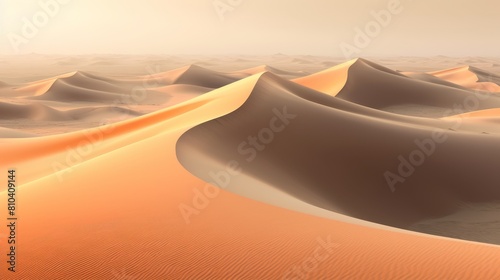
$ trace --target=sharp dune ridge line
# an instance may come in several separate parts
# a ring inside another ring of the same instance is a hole
[[[22,219],[22,235],[18,253],[23,263],[16,275],[20,279],[112,279],[117,276],[138,279],[288,279],[294,277],[321,279],[482,278],[500,278],[500,246],[430,235],[404,230],[420,222],[455,215],[473,203],[497,203],[500,199],[495,167],[500,165],[499,99],[494,75],[473,67],[433,72],[399,72],[364,59],[356,59],[314,74],[284,70],[265,65],[234,71],[216,71],[193,65],[149,75],[110,76],[79,71],[36,82],[6,86],[0,90],[0,151],[3,169],[15,167],[18,171],[20,205],[18,214]],[[415,140],[427,140],[436,130],[448,138],[444,144],[435,143],[434,151],[416,171],[392,192],[384,178],[384,171],[398,169],[398,155],[406,156],[416,149]],[[194,198],[208,189],[219,191],[208,199],[208,204],[187,215],[180,205],[193,207]],[[242,173],[232,177],[222,176],[228,184],[223,186],[209,174],[222,174],[229,162],[237,163]],[[36,120],[48,132],[36,135],[18,125]],[[51,127],[76,121],[85,127],[55,134]],[[319,251],[323,258],[312,270],[299,267]],[[133,94],[137,86],[147,93],[133,104],[122,100]],[[272,201],[294,200],[288,205],[260,201],[257,191],[273,196]],[[294,65],[315,63],[313,56],[290,59]],[[272,134],[272,141],[261,141],[262,130]],[[469,240],[482,241],[481,229]],[[0,202],[8,199],[4,187],[0,193]],[[463,102],[475,97],[473,106]],[[256,147],[248,136],[260,141]],[[0,246],[0,255],[6,255],[5,248]],[[100,59],[91,62],[107,65]],[[9,276],[2,270],[1,279]],[[0,219],[6,218],[3,210]]]
[[[405,185],[404,189],[391,196],[383,173],[405,148],[406,143],[414,145],[413,139],[424,139],[433,133],[435,126],[430,122],[413,127],[403,121],[388,123],[386,119],[379,119],[342,108],[338,99],[296,85],[267,72],[260,80],[250,98],[243,107],[234,113],[191,130],[182,137],[178,144],[179,160],[190,170],[200,169],[203,157],[189,157],[193,151],[206,154],[206,158],[216,158],[218,162],[225,163],[238,158],[243,168],[249,175],[265,181],[271,185],[317,206],[370,221],[396,226],[404,226],[423,219],[447,214],[457,209],[459,204],[463,202],[500,200],[500,190],[496,186],[496,169],[476,170],[474,175],[464,173],[451,176],[443,170],[441,174],[435,174],[434,170],[442,170],[445,158],[456,158],[453,162],[446,163],[446,169],[459,170],[488,158],[483,167],[498,165],[495,149],[500,136],[485,137],[478,133],[450,135],[453,131],[442,132],[450,139]],[[275,135],[272,145],[263,147],[259,154],[249,145],[238,148],[242,139],[246,139],[249,132],[256,131],[272,118],[272,108],[287,109],[283,111],[293,115],[288,128]],[[456,157],[471,144],[473,140],[479,147],[469,154]],[[200,172],[199,177],[207,181],[209,172]],[[362,167],[363,177],[356,176]],[[268,171],[271,166],[277,166],[272,173]],[[355,148],[357,155],[345,145]],[[400,143],[386,140],[398,139]],[[248,159],[256,158],[246,165]],[[444,121],[439,121],[446,128]]]
[[[475,67],[469,66],[462,66],[460,67],[454,68],[440,71],[432,72],[430,74],[447,81],[463,86],[467,88],[495,92],[500,92],[500,86],[496,83],[499,83],[500,79],[498,75],[491,73],[485,71]]]

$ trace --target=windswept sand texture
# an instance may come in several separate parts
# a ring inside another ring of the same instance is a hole
[[[266,57],[85,56],[65,57],[35,55],[1,58],[11,69],[0,69],[0,164],[4,173],[11,168],[17,169],[18,262],[15,277],[7,272],[3,258],[0,279],[500,279],[500,249],[499,245],[500,189],[498,170],[500,163],[500,100],[499,59],[473,58],[443,58],[356,59],[346,62],[336,58],[278,55]],[[385,173],[397,173],[401,160],[412,161],[417,150],[424,160],[395,185],[388,184]],[[0,186],[0,206],[8,199],[5,184]],[[0,246],[0,256],[7,255],[6,246]],[[1,210],[0,220],[6,220],[6,211]]]

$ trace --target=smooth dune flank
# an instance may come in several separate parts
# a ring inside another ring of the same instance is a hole
[[[0,78],[6,85],[0,87],[0,163],[3,171],[16,168],[18,208],[17,273],[11,274],[2,264],[0,279],[495,279],[500,278],[500,240],[497,227],[500,210],[500,192],[497,168],[500,164],[500,97],[496,91],[495,66],[484,70],[475,66],[459,68],[463,59],[448,64],[430,59],[421,61],[429,65],[427,69],[414,69],[414,60],[383,60],[388,64],[360,58],[346,62],[321,57],[276,55],[271,57],[134,57],[50,58],[50,65],[21,72]],[[6,183],[0,186],[0,201],[7,201]],[[397,176],[402,179],[388,181],[387,172]],[[6,246],[0,246],[0,255],[7,256]],[[0,211],[0,219],[6,220],[7,211]],[[486,72],[493,78],[486,83]]]

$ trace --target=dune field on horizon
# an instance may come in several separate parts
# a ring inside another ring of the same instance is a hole
[[[10,248],[5,246],[13,229],[7,226],[0,230],[1,279],[429,279],[500,279],[500,186],[499,182],[500,148],[500,59],[479,57],[438,57],[358,58],[350,60],[318,56],[160,56],[92,55],[70,56],[31,54],[1,57],[0,86],[0,166],[11,184],[0,184],[1,221],[16,221],[16,277],[8,272]],[[3,205],[15,196],[15,210]]]

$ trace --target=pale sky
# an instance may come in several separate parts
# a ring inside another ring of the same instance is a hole
[[[426,56],[438,55],[459,56],[500,56],[500,38],[498,30],[500,23],[500,2],[496,0],[443,0],[439,1],[423,0],[400,0],[400,6],[390,0],[167,0],[0,0],[0,54],[31,53],[66,54],[240,54],[258,55],[280,53],[313,55],[342,56],[347,52],[355,56],[401,56],[405,55]],[[381,11],[385,15],[391,14],[391,19],[376,22],[371,11]],[[363,41],[355,28],[372,30]],[[360,42],[356,43],[354,38],[358,33]],[[53,4],[44,9],[43,3]],[[214,3],[218,3],[219,13],[215,8]]]

